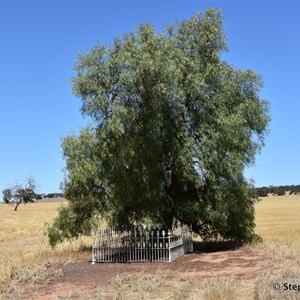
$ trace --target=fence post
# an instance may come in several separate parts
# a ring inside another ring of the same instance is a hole
[[[168,255],[169,253],[168,262],[171,262],[171,231],[172,230],[168,229],[168,247],[169,248],[168,251],[169,249],[168,253],[169,251]]]
[[[96,240],[96,235],[94,231],[92,231],[92,260],[91,264],[95,264],[96,260],[95,255],[96,247],[96,243],[95,238]]]
[[[190,233],[189,231],[190,235],[191,243],[190,249],[190,253],[191,252],[195,251],[193,249],[193,235],[192,226],[190,226],[189,229]]]
[[[166,253],[165,248],[166,250],[165,236],[165,232],[163,229],[162,234],[162,261],[164,261],[165,263],[166,259]]]

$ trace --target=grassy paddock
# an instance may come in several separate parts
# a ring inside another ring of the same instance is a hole
[[[256,232],[262,236],[266,244],[280,244],[285,243],[292,244],[300,240],[300,195],[287,195],[285,196],[269,196],[264,198],[256,204],[256,223],[257,225]]]
[[[287,277],[292,278],[300,278],[298,270],[300,265],[300,196],[269,196],[256,204],[256,221],[257,225],[256,232],[264,238],[264,244],[257,246],[250,246],[262,248],[271,254],[271,260],[265,263],[286,266],[274,274],[266,274],[255,280],[245,282],[234,278],[217,278],[209,280],[204,280],[193,278],[172,282],[166,281],[161,274],[121,274],[113,280],[114,299],[139,298],[148,298],[155,295],[155,291],[167,298],[178,299],[239,299],[242,294],[244,299],[278,299],[286,299],[295,299],[292,293],[273,294],[268,283],[282,280]],[[47,239],[43,234],[45,230],[45,222],[51,222],[57,214],[57,208],[65,203],[53,202],[38,202],[20,206],[17,212],[13,211],[13,205],[0,204],[0,298],[14,297],[30,290],[35,282],[43,280],[60,275],[59,268],[49,266],[81,259],[84,254],[82,249],[91,243],[90,238],[84,238],[71,244],[65,243],[53,250],[48,246]],[[90,299],[90,296],[76,290],[71,292],[67,298],[58,295],[58,299]],[[95,299],[102,299],[101,287]],[[299,297],[298,293],[295,297]]]
[[[71,244],[65,243],[53,250],[48,246],[47,237],[44,235],[46,222],[51,223],[57,214],[57,208],[65,203],[55,202],[37,202],[19,206],[18,211],[13,211],[14,205],[0,203],[0,293],[12,294],[18,291],[20,293],[30,290],[31,286],[37,281],[42,281],[54,276],[59,276],[59,270],[48,267],[60,263],[64,263],[70,261],[75,261],[79,259],[83,248],[90,243],[89,239],[84,238]],[[22,287],[20,287],[20,283],[27,283]]]
[[[269,195],[256,204],[256,232],[263,237],[263,248],[270,252],[272,259],[269,263],[275,265],[280,265],[284,268],[291,269],[294,273],[294,269],[299,270],[300,266],[300,195],[293,195],[277,196]],[[298,296],[300,299],[300,292]]]

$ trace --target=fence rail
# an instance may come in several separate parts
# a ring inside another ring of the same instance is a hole
[[[189,227],[184,226],[171,230],[148,230],[141,227],[133,227],[133,229],[128,231],[124,231],[114,228],[105,229],[92,233],[92,239],[93,243],[92,248],[92,264],[99,262],[146,262],[150,261],[157,262],[169,262],[180,256],[193,251],[192,235]]]

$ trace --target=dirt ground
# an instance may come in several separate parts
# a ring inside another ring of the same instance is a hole
[[[88,252],[79,263],[72,263],[60,266],[62,273],[60,278],[52,280],[47,284],[39,283],[36,288],[39,296],[36,298],[41,300],[50,299],[56,295],[65,295],[71,290],[78,290],[93,294],[96,292],[96,287],[101,287],[104,291],[111,288],[112,279],[119,274],[137,272],[154,273],[161,269],[163,275],[168,279],[179,279],[189,276],[205,278],[220,276],[233,276],[244,279],[252,279],[271,268],[266,263],[268,259],[267,255],[261,250],[246,246],[240,248],[225,250],[227,249],[217,250],[210,252],[201,250],[178,258],[172,262],[160,263],[99,263],[92,266]]]

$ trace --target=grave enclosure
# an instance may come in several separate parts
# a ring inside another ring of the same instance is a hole
[[[92,233],[92,264],[103,262],[170,262],[178,257],[188,253],[193,252],[192,231],[188,226],[184,226],[171,230],[154,229],[148,230],[137,226],[132,228],[132,230],[125,231],[115,228],[110,228],[101,230]]]

